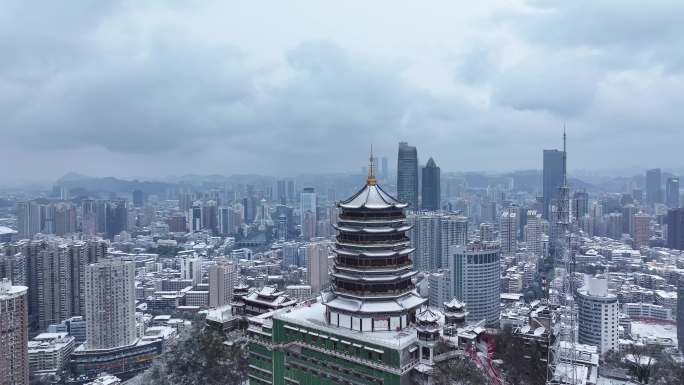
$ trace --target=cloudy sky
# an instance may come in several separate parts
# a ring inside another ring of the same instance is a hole
[[[369,145],[393,159],[399,140],[417,145],[422,162],[432,155],[443,169],[488,171],[541,168],[541,149],[560,146],[563,123],[568,126],[571,168],[588,170],[633,167],[679,168],[684,162],[684,5],[681,0],[646,2],[636,0],[443,2],[389,1],[119,1],[56,1],[1,1],[0,7],[0,179],[55,178],[71,170],[90,175],[145,176],[221,173],[295,174],[313,172],[357,171],[364,164]]]

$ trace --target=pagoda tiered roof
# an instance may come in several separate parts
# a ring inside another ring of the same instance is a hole
[[[408,207],[408,204],[401,202],[384,191],[379,185],[368,183],[352,197],[339,203],[338,207],[349,209],[360,209],[364,208],[377,210],[378,209],[384,209],[397,208],[402,209]]]

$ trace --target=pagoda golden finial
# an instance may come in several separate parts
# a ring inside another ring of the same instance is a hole
[[[367,182],[368,185],[376,185],[377,181],[374,174],[374,159],[373,155],[372,144],[371,147],[369,160],[369,164]]]

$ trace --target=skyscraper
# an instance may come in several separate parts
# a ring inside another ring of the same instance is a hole
[[[201,202],[198,201],[193,204],[189,210],[188,215],[188,231],[192,232],[196,232],[202,230],[202,211]]]
[[[0,385],[29,385],[28,333],[28,301],[27,294],[28,288],[24,286],[14,286],[7,278],[0,279]]]
[[[669,209],[667,217],[667,246],[670,248],[680,250],[684,250],[684,208],[678,208],[674,209]]]
[[[679,178],[674,177],[672,178],[668,178],[666,184],[666,205],[670,208],[679,208],[680,204],[679,185]]]
[[[137,189],[132,192],[132,196],[133,206],[136,207],[143,207],[145,202],[145,193],[141,190]]]
[[[277,182],[276,195],[279,203],[282,204],[286,204],[287,202],[287,198],[286,181],[284,180],[278,180]]]
[[[422,168],[422,196],[421,194],[422,204],[421,208],[424,210],[434,211],[440,209],[440,169],[431,157],[429,159],[426,166]]]
[[[106,236],[110,239],[128,229],[128,204],[126,200],[120,199],[107,201],[106,208]]]
[[[540,215],[536,210],[527,210],[527,223],[525,226],[524,236],[527,250],[537,256],[542,256],[543,252],[543,247],[542,238],[543,234],[541,213]]]
[[[647,203],[651,204],[658,203],[662,203],[662,173],[660,167],[655,169],[651,169],[646,172],[646,199]]]
[[[501,244],[501,253],[508,254],[514,253],[517,251],[518,229],[518,225],[519,221],[517,215],[517,208],[507,208],[502,212],[499,223],[499,232]]]
[[[136,341],[135,296],[135,263],[118,259],[110,259],[90,265],[86,268],[85,288],[86,294],[86,324],[87,350],[106,349],[131,345]]]
[[[317,195],[313,187],[305,187],[300,194],[300,226],[303,239],[308,240],[316,236],[318,213],[317,211],[318,201]]]
[[[407,203],[409,209],[414,211],[419,209],[418,200],[418,160],[416,147],[410,146],[405,142],[400,142],[398,152],[397,179],[397,185],[398,199],[403,202]]]
[[[559,189],[561,186],[563,179],[563,151],[554,149],[552,150],[544,150],[543,155],[543,217],[548,220],[552,220],[550,213],[550,207],[559,197]]]
[[[450,295],[467,304],[469,312],[467,318],[469,322],[477,322],[484,319],[488,325],[498,325],[500,313],[500,266],[501,250],[497,242],[474,242],[464,246],[455,246],[450,253],[450,264],[452,291]]]

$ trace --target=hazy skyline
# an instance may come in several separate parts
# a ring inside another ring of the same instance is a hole
[[[167,175],[256,173],[268,175],[355,171],[363,165],[371,142],[377,153],[395,159],[399,140],[417,146],[422,163],[432,156],[444,171],[541,169],[542,148],[560,148],[563,123],[568,125],[571,169],[679,168],[683,164],[684,36],[684,3],[676,1],[651,2],[645,18],[643,1],[559,1],[498,1],[458,4],[446,1],[427,4],[395,1],[328,3],[309,1],[271,2],[123,2],[117,3],[8,1],[0,4],[0,114],[0,161],[4,165],[0,180],[54,179],[70,171],[96,176],[163,176]]]

